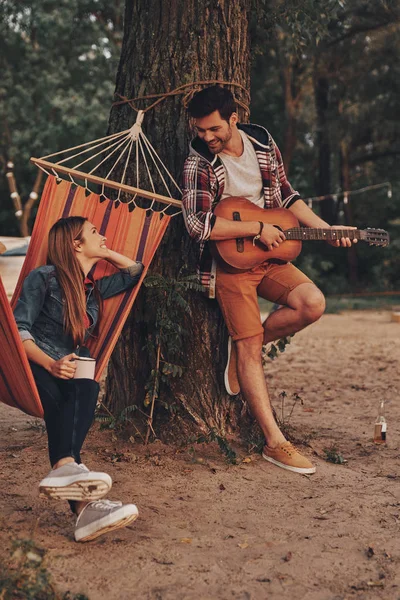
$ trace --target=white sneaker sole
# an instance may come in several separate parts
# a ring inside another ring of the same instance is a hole
[[[121,511],[112,515],[108,515],[102,519],[75,532],[75,540],[78,542],[84,542],[91,541],[102,535],[127,526],[131,523],[136,520],[139,514],[136,505],[134,508],[127,511],[127,507],[122,507]]]
[[[75,476],[59,478],[47,478],[40,483],[39,488],[40,496],[54,499],[82,501],[86,500],[91,501],[98,500],[105,496],[111,488],[112,484],[112,478],[107,474],[103,474],[103,478],[99,478],[88,479],[84,473],[82,476]]]
[[[266,460],[279,467],[290,471],[302,474],[312,474],[316,472],[316,467],[305,468],[295,467],[290,466],[280,462],[262,453],[262,457]]]
[[[228,342],[228,353],[227,362],[224,374],[224,383],[226,390],[229,395],[234,396],[240,393],[240,389],[236,392],[232,391],[229,384],[229,367],[231,354],[232,344],[232,339],[229,335]]]

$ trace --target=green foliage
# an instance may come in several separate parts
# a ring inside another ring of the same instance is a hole
[[[266,352],[263,351],[263,357],[264,361],[266,356],[267,357],[272,360],[275,360],[279,355],[279,354],[285,352],[286,346],[290,344],[291,340],[294,336],[294,334],[282,338],[271,344],[268,349],[268,344],[265,348],[268,350]],[[264,351],[264,346],[263,349]]]
[[[327,461],[336,464],[343,464],[347,463],[347,460],[343,458],[343,457],[335,446],[331,446],[330,448],[326,448],[324,449],[325,459]]]
[[[304,434],[304,432],[299,433],[290,422],[294,411],[298,405],[303,406],[304,402],[303,398],[295,391],[289,398],[286,391],[283,390],[279,395],[280,403],[280,410],[273,409],[274,416],[278,426],[287,439],[295,443],[305,444],[309,442],[310,434]]]
[[[378,295],[374,296],[373,293],[371,296],[363,297],[352,296],[346,297],[327,297],[327,304],[326,313],[336,314],[342,311],[357,310],[370,310],[379,311],[386,310],[399,311],[400,307],[400,299],[398,295]]]
[[[288,413],[286,413],[286,407],[287,393],[283,390],[279,395],[281,402],[281,412],[279,420],[279,426],[283,429],[288,426],[294,410],[297,404],[303,405],[304,403],[302,398],[297,392],[293,393],[292,398],[292,405],[290,408]]]
[[[326,0],[316,3],[311,0],[291,0],[287,1],[254,0],[259,12],[254,12],[253,37],[256,48],[252,72],[252,121],[267,126],[286,157],[292,152],[289,168],[289,178],[293,186],[304,197],[338,193],[336,224],[347,223],[341,192],[344,188],[344,151],[348,156],[349,172],[348,188],[355,189],[389,180],[394,188],[391,199],[383,189],[349,197],[353,224],[360,228],[379,226],[390,231],[394,243],[398,232],[398,225],[391,224],[400,211],[400,178],[397,167],[400,151],[397,101],[400,77],[400,6],[398,2],[382,0]],[[358,281],[349,284],[350,272],[347,250],[334,248],[322,243],[306,243],[296,265],[303,270],[327,293],[351,292],[351,286],[366,290],[398,289],[399,264],[396,249],[371,248],[361,243],[356,246]],[[317,90],[322,81],[326,86],[326,105],[318,99]],[[324,174],[320,157],[328,152],[329,173]],[[315,202],[313,208],[317,213],[323,205]],[[319,187],[329,180],[329,190]]]
[[[2,600],[88,600],[87,596],[81,594],[61,593],[56,590],[51,580],[51,576],[44,563],[46,551],[41,548],[31,539],[18,539],[13,542],[9,564],[4,564],[0,565],[0,596]]]
[[[187,298],[187,294],[192,291],[199,292],[203,290],[202,286],[198,283],[197,276],[191,275],[183,275],[181,269],[176,278],[167,278],[160,275],[150,275],[143,281],[146,289],[146,309],[142,318],[147,325],[148,333],[145,346],[142,348],[148,353],[152,367],[149,378],[146,384],[145,407],[153,406],[156,399],[167,410],[174,411],[174,405],[170,405],[160,398],[160,388],[163,384],[168,387],[171,378],[182,377],[185,368],[180,363],[185,351],[185,343],[188,333],[183,324],[185,315],[190,317],[191,311]]]
[[[109,112],[113,97],[115,74],[122,34],[121,4],[98,0],[3,0],[0,14],[0,70],[2,74],[0,85],[0,169],[4,169],[7,159],[13,159],[18,188],[22,197],[27,198],[36,174],[36,168],[29,164],[29,156],[41,156],[103,136],[106,132]],[[0,227],[6,235],[18,232],[8,229],[16,224],[9,218],[7,225],[1,226],[4,219],[11,216],[3,210],[0,214]],[[0,184],[0,196],[9,197],[4,177]]]
[[[266,34],[272,38],[284,31],[288,32],[286,43],[287,49],[297,54],[306,51],[310,46],[317,47],[325,39],[330,37],[331,22],[341,18],[344,7],[344,2],[336,0],[325,0],[317,5],[313,0],[278,0],[273,2],[269,0],[253,0],[255,10],[252,15],[251,26],[256,52],[262,53],[262,41]]]
[[[317,3],[311,0],[252,0],[251,31],[253,53],[252,76],[252,120],[266,126],[287,156],[287,133],[293,120],[295,127],[294,149],[289,171],[290,182],[304,196],[319,195],[319,180],[322,127],[329,143],[331,192],[338,193],[343,188],[340,144],[345,141],[350,161],[350,188],[355,188],[387,180],[393,183],[393,198],[387,198],[381,190],[350,198],[354,225],[389,228],[394,240],[399,228],[390,224],[400,211],[398,163],[400,137],[397,102],[400,78],[399,3],[393,0],[325,0]],[[3,0],[0,15],[0,132],[0,169],[4,169],[6,160],[13,157],[18,187],[23,199],[29,194],[37,170],[28,163],[31,155],[40,156],[105,135],[113,94],[115,74],[122,36],[122,3],[102,0]],[[325,292],[350,292],[347,252],[318,243],[305,244],[297,265],[308,273]],[[397,249],[372,249],[359,244],[357,248],[358,289],[394,289],[398,284],[400,270]],[[19,235],[5,179],[0,177],[0,234]],[[316,96],[317,83],[322,77],[328,82],[327,103],[319,117]],[[344,222],[343,199],[339,194],[338,220]]]
[[[131,421],[130,416],[139,409],[137,405],[130,405],[125,407],[120,413],[116,415],[111,413],[102,403],[96,412],[95,416],[95,420],[100,423],[100,429],[118,429],[127,425],[127,423]]]
[[[190,441],[190,443],[202,444],[203,443],[217,442],[218,445],[221,451],[225,456],[227,460],[230,464],[237,464],[237,455],[224,436],[220,435],[215,428],[211,428],[207,434],[198,436],[198,437]]]

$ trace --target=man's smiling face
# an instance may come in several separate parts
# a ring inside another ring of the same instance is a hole
[[[232,138],[232,125],[237,123],[237,117],[236,112],[232,114],[228,122],[222,118],[218,110],[206,116],[194,119],[195,124],[199,138],[203,140],[207,145],[211,153],[216,154],[222,152]]]

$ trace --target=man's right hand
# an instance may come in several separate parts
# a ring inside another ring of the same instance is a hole
[[[264,223],[263,230],[262,228],[261,236],[259,241],[265,245],[269,250],[273,250],[274,248],[278,248],[281,243],[286,239],[284,234],[281,230],[274,226],[270,224]]]
[[[73,379],[76,369],[76,364],[75,359],[79,357],[75,353],[71,353],[54,362],[50,365],[49,372],[55,377],[63,379]]]

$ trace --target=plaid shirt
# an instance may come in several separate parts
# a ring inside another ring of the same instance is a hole
[[[200,254],[198,265],[198,273],[201,284],[205,287],[210,298],[215,298],[215,282],[216,266],[206,242],[210,239],[211,232],[216,220],[213,210],[221,198],[224,190],[225,182],[225,168],[219,156],[211,153],[205,143],[197,136],[190,145],[190,153],[185,162],[182,179],[182,200],[184,221],[190,236],[199,243]],[[258,159],[262,178],[265,202],[264,208],[287,208],[301,197],[291,186],[286,176],[280,151],[268,131],[259,125],[241,124],[237,126],[244,131],[253,145]]]

